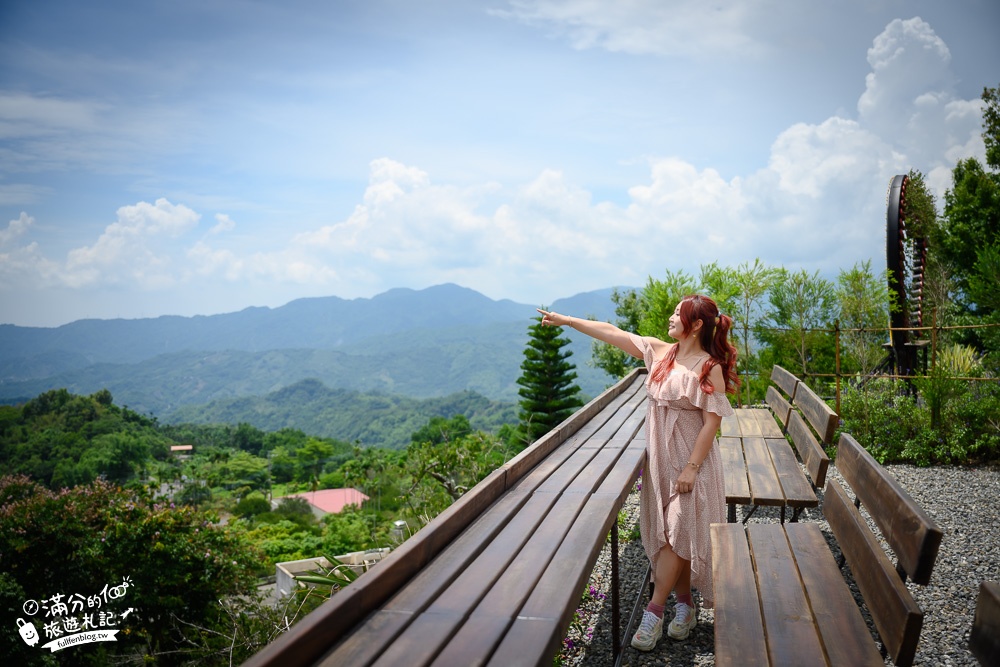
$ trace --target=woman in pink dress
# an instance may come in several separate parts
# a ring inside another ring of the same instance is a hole
[[[652,597],[631,643],[635,648],[649,652],[662,636],[664,610],[671,590],[676,593],[675,613],[667,632],[674,639],[685,640],[697,622],[698,609],[691,596],[692,587],[699,589],[705,607],[713,607],[712,566],[710,524],[725,522],[725,497],[722,465],[716,438],[722,417],[734,414],[725,393],[735,393],[738,383],[735,370],[737,349],[727,341],[732,319],[719,313],[716,303],[704,295],[685,296],[670,318],[668,334],[676,343],[624,331],[609,323],[586,320],[540,310],[543,325],[568,326],[644,360],[647,370],[648,411],[646,420],[647,454],[640,498],[640,529],[643,546],[651,562],[654,586]]]

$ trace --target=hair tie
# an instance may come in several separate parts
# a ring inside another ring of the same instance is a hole
[[[715,321],[715,325],[718,326],[721,320],[722,314],[720,313],[716,316]]]

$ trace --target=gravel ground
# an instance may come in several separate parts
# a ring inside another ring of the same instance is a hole
[[[887,469],[940,526],[944,535],[929,586],[907,584],[925,615],[915,664],[929,667],[979,665],[967,647],[980,581],[1000,579],[1000,466],[919,468],[907,465],[887,465]],[[581,667],[604,667],[612,664],[610,541],[601,553],[558,662]],[[664,635],[657,647],[647,654],[629,647],[630,635],[624,638],[622,665],[714,665],[713,612],[701,608],[698,625],[686,641],[677,642]],[[623,626],[627,623],[649,564],[638,539],[628,539],[638,520],[638,492],[632,492],[623,510],[619,541],[621,613]],[[819,523],[835,555],[840,555],[819,509],[804,511],[799,520]],[[759,508],[749,522],[777,522],[780,516],[775,508]],[[834,465],[828,477],[843,482]],[[648,601],[648,589],[643,595],[639,615]],[[844,573],[853,590],[849,568]],[[667,615],[671,614],[672,598],[668,603]],[[741,507],[737,517],[742,520]]]

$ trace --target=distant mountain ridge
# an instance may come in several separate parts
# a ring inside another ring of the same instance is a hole
[[[335,297],[301,299],[277,308],[250,308],[231,314],[190,317],[168,316],[138,320],[82,320],[51,329],[0,325],[0,402],[17,402],[59,386],[84,395],[107,387],[118,403],[166,419],[183,406],[202,405],[212,401],[268,394],[311,377],[334,389],[431,398],[468,390],[493,400],[515,402],[523,349],[536,306],[506,300],[496,301],[470,289],[448,283],[422,290],[394,289],[369,299],[346,300]],[[610,288],[555,301],[550,307],[576,315],[615,319]],[[587,395],[599,393],[610,380],[603,372],[589,367],[590,340],[569,330],[580,386]]]

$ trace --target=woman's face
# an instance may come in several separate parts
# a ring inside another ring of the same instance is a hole
[[[669,319],[668,335],[675,340],[680,340],[686,336],[685,332],[683,330],[683,324],[680,317],[680,302],[676,307],[672,315]]]

